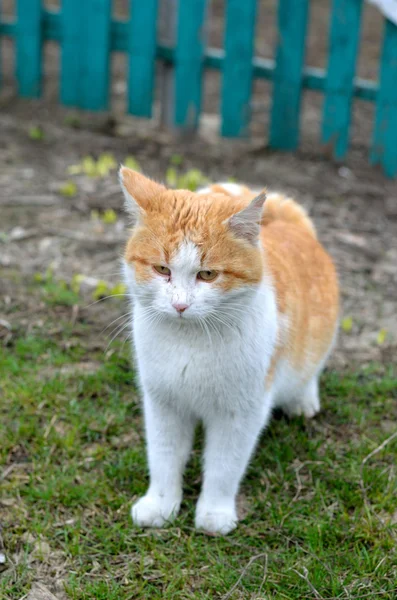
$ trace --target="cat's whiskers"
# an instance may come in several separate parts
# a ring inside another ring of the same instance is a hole
[[[112,337],[109,342],[105,350],[105,354],[107,352],[112,342],[130,325],[130,319],[128,319],[128,320],[118,327],[116,332]]]
[[[219,340],[223,347],[224,350],[225,348],[225,342],[223,337],[217,326],[216,321],[216,319],[215,321],[212,314],[212,316],[210,315],[207,319],[207,323],[211,326],[212,330],[217,334]]]
[[[222,316],[229,316],[231,321],[242,322],[247,315],[250,311],[250,309],[246,307],[244,308],[229,307],[223,311]]]
[[[125,324],[129,322],[130,323],[132,322],[132,318],[130,313],[126,313],[114,321],[117,321],[124,317],[124,320],[120,323],[119,323],[105,336],[107,339],[113,335],[116,331],[122,328]],[[105,329],[106,330],[111,324]],[[117,332],[116,335],[117,337]]]
[[[128,317],[129,318],[131,317],[131,313],[129,311],[128,313],[124,313],[124,314],[120,316],[115,319],[110,323],[103,329],[102,329],[100,333],[102,334],[103,333],[110,327],[115,323],[121,319],[124,318]],[[113,329],[112,333],[115,329]]]
[[[133,336],[132,332],[130,332],[125,338],[122,344],[120,351],[121,353],[124,349],[124,347],[127,342],[131,340],[132,342]]]
[[[144,307],[141,311],[138,318],[143,321],[146,325],[150,325],[157,324],[163,320],[163,316],[160,312],[149,306],[150,307]]]
[[[87,309],[99,303],[111,298],[124,297],[126,297],[132,300],[132,298],[131,294],[127,293],[123,293],[119,294],[111,294],[107,296],[101,298],[89,304],[82,307],[83,310]]]
[[[222,326],[224,326],[231,330],[235,334],[238,330],[236,326],[236,321],[229,321],[225,318],[225,314],[221,316],[217,314],[215,316],[214,314],[215,321],[219,323]]]
[[[202,328],[205,333],[207,334],[209,341],[211,349],[213,348],[212,338],[211,337],[210,332],[204,318],[202,317],[198,317],[198,322]]]
[[[223,313],[221,317],[221,315],[217,313],[214,313],[212,317],[215,321],[221,325],[225,325],[226,327],[231,328],[231,324],[225,319]]]
[[[226,303],[222,306],[223,310],[223,314],[228,314],[226,313],[231,312],[240,313],[246,315],[253,310],[255,310],[252,304],[248,302],[244,302],[238,303],[237,303],[230,302]]]
[[[155,325],[161,321],[163,317],[161,313],[150,307],[143,307],[143,312],[140,313],[140,318],[148,325]],[[129,313],[127,321],[125,321],[120,325],[115,328],[118,330],[109,342],[108,347],[109,347],[113,340],[121,334],[131,322],[130,314]],[[121,350],[123,349],[126,342],[130,339],[132,339],[132,332],[130,332],[125,338],[122,345]]]

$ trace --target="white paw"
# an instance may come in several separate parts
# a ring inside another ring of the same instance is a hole
[[[168,522],[172,521],[176,516],[179,510],[180,500],[165,499],[161,497],[146,495],[136,502],[132,507],[131,514],[134,524],[141,527],[162,527]]]
[[[289,417],[299,416],[303,416],[307,418],[313,418],[320,410],[320,400],[317,392],[312,390],[308,390],[308,392],[302,397],[282,406],[283,409]]]
[[[303,416],[307,418],[313,418],[320,410],[320,402],[318,398],[304,398],[306,399],[301,399],[292,404],[285,406],[285,411],[290,417],[299,416]]]
[[[319,413],[320,409],[320,402],[318,398],[313,398],[308,401],[305,401],[304,405],[302,407],[302,411],[303,415],[307,418],[312,418],[317,414]]]
[[[201,529],[209,533],[213,533],[226,534],[233,530],[237,525],[238,520],[235,509],[230,507],[216,507],[218,508],[203,505],[201,508],[200,505],[197,509],[195,521],[196,528]]]

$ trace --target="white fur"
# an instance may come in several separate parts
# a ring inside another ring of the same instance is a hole
[[[190,453],[196,422],[202,421],[205,431],[204,480],[196,512],[196,527],[212,532],[226,534],[237,525],[236,497],[240,483],[260,433],[267,423],[273,407],[285,398],[292,399],[288,410],[313,415],[319,409],[316,381],[305,387],[299,375],[286,364],[278,367],[272,388],[266,392],[265,381],[277,339],[285,333],[289,323],[278,320],[275,291],[266,276],[257,288],[242,287],[229,293],[222,292],[213,284],[196,280],[196,274],[201,267],[198,249],[190,242],[184,242],[168,266],[172,272],[171,280],[156,274],[149,284],[137,285],[132,265],[124,264],[125,277],[133,300],[133,335],[144,405],[150,479],[149,491],[131,508],[134,523],[141,526],[162,526],[178,513],[182,497],[182,480],[184,468]],[[189,307],[181,316],[171,305],[174,301],[188,303]]]
[[[230,194],[233,196],[239,196],[241,193],[243,188],[240,184],[228,182],[224,182],[226,183],[222,183],[216,184],[223,188]],[[207,188],[203,188],[198,191],[199,194],[207,194],[211,192],[211,188],[209,187],[205,187]]]

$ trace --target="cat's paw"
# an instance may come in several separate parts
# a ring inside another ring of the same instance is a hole
[[[134,524],[140,527],[162,527],[173,520],[176,516],[179,510],[180,500],[173,500],[151,495],[146,495],[136,502],[132,507],[131,514]]]
[[[312,418],[319,413],[320,409],[320,401],[318,397],[314,396],[307,396],[286,407],[285,411],[289,417],[303,416],[308,419]]]
[[[318,388],[318,383],[317,379],[313,379],[307,386],[301,395],[301,396],[285,406],[285,411],[289,417],[299,416],[303,416],[307,418],[313,418],[320,410],[320,400]]]
[[[203,506],[198,506],[196,514],[195,523],[196,528],[201,529],[208,533],[216,533],[225,535],[236,528],[238,520],[235,509],[231,507],[216,507],[201,505]]]

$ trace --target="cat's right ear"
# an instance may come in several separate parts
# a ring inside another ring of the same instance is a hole
[[[132,218],[134,226],[147,210],[152,200],[157,196],[166,191],[165,187],[157,183],[138,172],[121,165],[119,172],[119,181],[125,197],[125,208]]]

